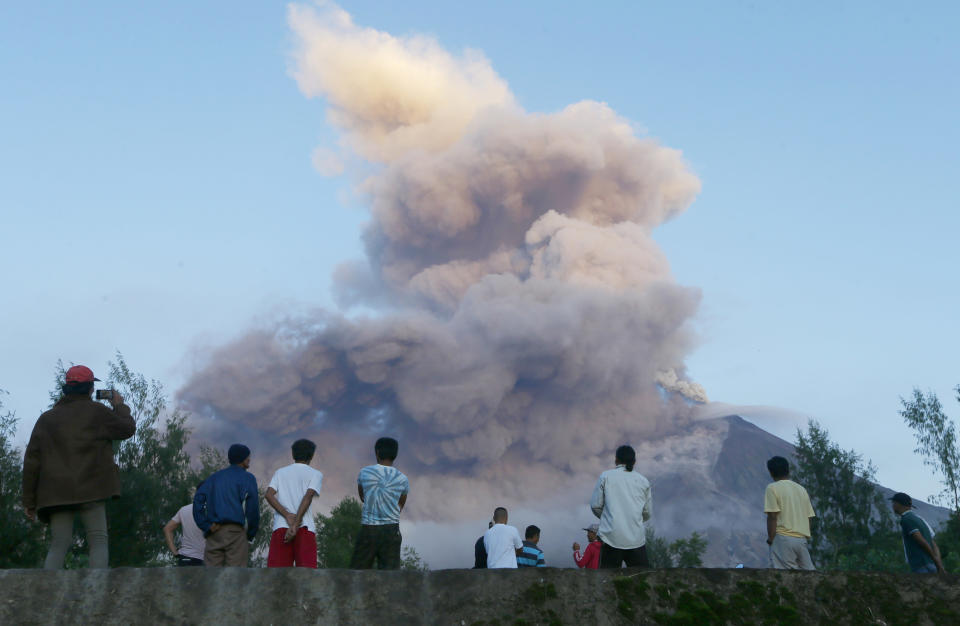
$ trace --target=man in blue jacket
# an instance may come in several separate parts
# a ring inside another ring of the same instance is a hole
[[[193,514],[196,524],[203,532],[206,539],[203,562],[208,566],[233,566],[244,567],[248,565],[249,543],[256,535],[259,525],[259,502],[256,478],[246,470],[250,467],[250,449],[243,444],[232,444],[228,452],[230,466],[211,475],[198,489],[194,498]]]

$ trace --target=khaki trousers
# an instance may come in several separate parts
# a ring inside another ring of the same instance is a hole
[[[775,569],[792,569],[811,570],[815,569],[807,548],[807,539],[777,534],[770,547],[770,558],[771,566]]]
[[[204,556],[204,562],[206,566],[221,567],[225,566],[236,567],[248,567],[249,546],[246,535],[246,529],[238,524],[224,524],[215,532],[206,537]]]

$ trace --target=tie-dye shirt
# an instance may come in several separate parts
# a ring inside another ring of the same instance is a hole
[[[394,467],[377,464],[365,467],[359,472],[358,483],[363,489],[364,498],[361,523],[365,525],[382,525],[399,523],[400,513],[399,498],[409,492],[409,482],[406,476]]]

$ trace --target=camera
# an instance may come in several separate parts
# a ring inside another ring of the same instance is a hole
[[[114,391],[111,389],[105,390],[101,389],[96,391],[96,400],[112,400],[114,396]]]

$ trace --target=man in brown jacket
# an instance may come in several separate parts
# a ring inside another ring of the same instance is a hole
[[[61,569],[71,542],[74,517],[79,515],[84,526],[90,552],[88,565],[93,568],[107,568],[108,554],[105,500],[120,496],[120,485],[118,469],[114,462],[112,441],[128,439],[134,435],[136,427],[129,408],[123,402],[122,396],[115,390],[111,399],[112,410],[92,399],[95,378],[92,371],[84,366],[75,366],[67,370],[62,399],[38,418],[25,452],[23,474],[23,506],[27,517],[50,523],[52,540],[44,565],[44,569]]]

